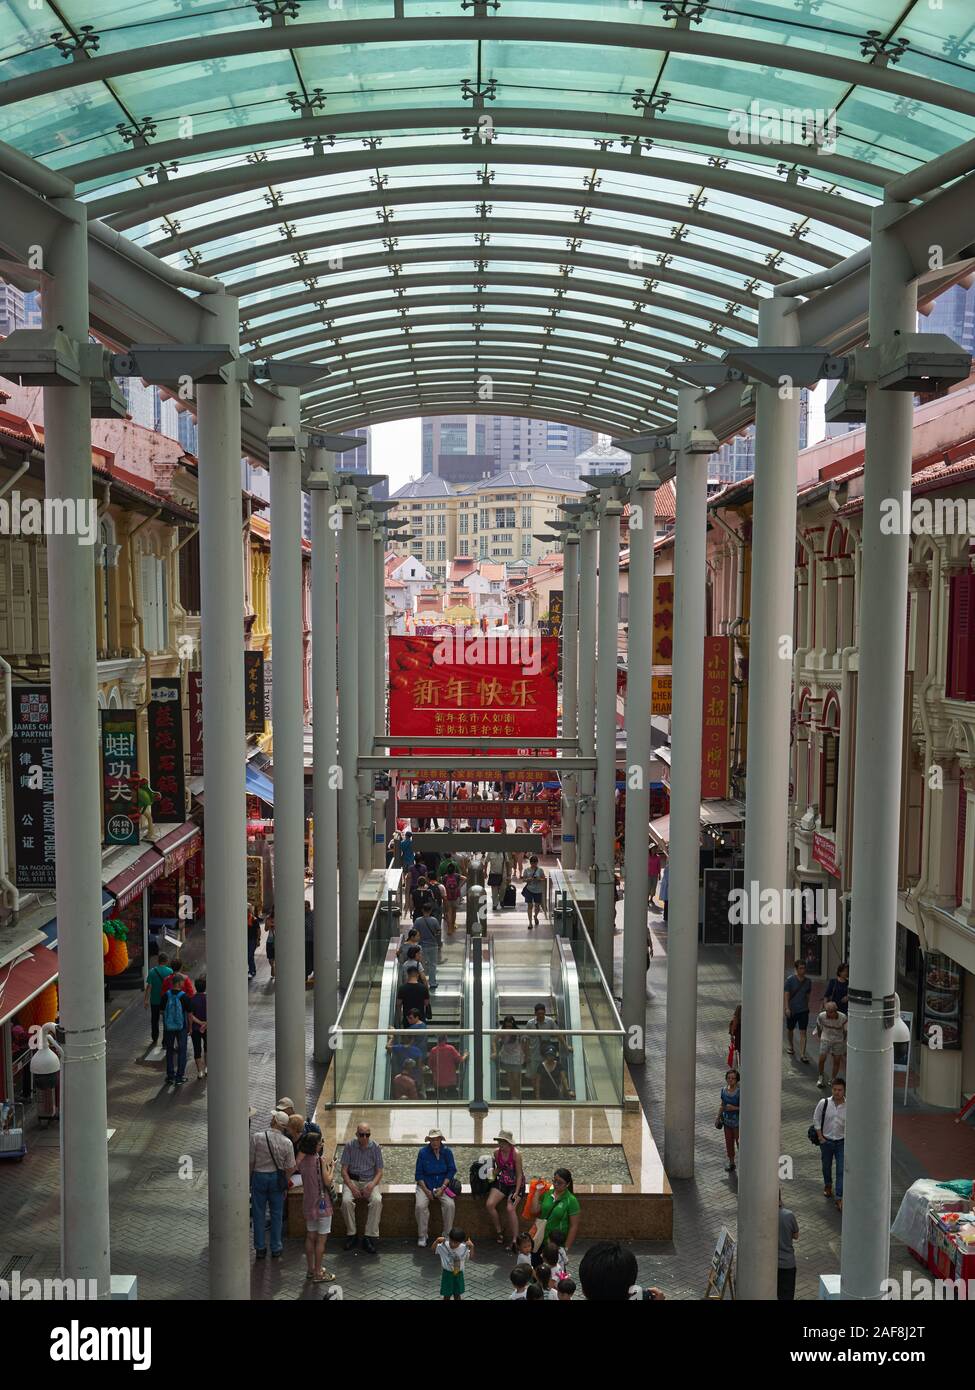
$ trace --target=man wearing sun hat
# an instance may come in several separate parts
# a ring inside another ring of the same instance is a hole
[[[431,1201],[440,1201],[443,1233],[447,1234],[454,1224],[455,1200],[458,1188],[456,1180],[456,1162],[441,1130],[434,1128],[427,1133],[424,1147],[419,1150],[415,1170],[416,1192],[416,1215],[419,1247],[424,1248],[427,1244]]]

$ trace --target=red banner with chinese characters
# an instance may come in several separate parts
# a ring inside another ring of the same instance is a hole
[[[515,820],[560,820],[561,802],[560,798],[550,801],[542,800],[497,802],[462,800],[424,800],[410,799],[397,801],[397,815],[426,819],[455,819],[466,823],[474,819],[492,821],[496,818]]]
[[[672,575],[654,576],[653,604],[652,661],[653,666],[671,666],[673,658],[674,604],[674,580]]]
[[[151,678],[151,694],[147,710],[149,765],[149,780],[153,790],[160,794],[152,808],[153,821],[157,824],[179,823],[185,820],[185,794],[181,688],[180,677]]]
[[[190,777],[202,776],[204,772],[203,751],[203,714],[202,691],[202,671],[192,669],[188,674],[189,738]]]
[[[730,713],[732,637],[705,637],[704,656],[704,682],[702,724],[702,770],[701,799],[722,799],[728,796],[730,765]]]
[[[503,754],[518,756],[519,747],[530,746],[533,737],[552,738],[557,735],[557,692],[558,638],[549,637],[499,638],[474,635],[467,641],[455,634],[446,638],[390,636],[389,728],[391,736],[471,737],[470,748],[394,748],[395,755],[437,756],[473,756],[493,759],[488,765],[503,768]],[[512,746],[496,750],[482,747],[483,738],[510,737]],[[411,771],[414,781],[424,775]]]

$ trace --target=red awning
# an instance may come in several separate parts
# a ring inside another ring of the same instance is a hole
[[[57,978],[59,969],[58,950],[39,946],[32,948],[8,964],[0,968],[0,1024],[7,1021]]]
[[[198,823],[190,821],[179,825],[155,841],[154,847],[164,858],[166,876],[177,869],[197,852],[201,841],[201,831]]]
[[[133,902],[147,886],[166,874],[166,860],[152,845],[133,863],[115,878],[105,883],[105,888],[115,897],[117,907],[121,909]]]

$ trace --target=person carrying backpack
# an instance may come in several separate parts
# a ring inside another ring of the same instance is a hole
[[[458,906],[460,899],[462,885],[465,881],[456,864],[451,860],[446,865],[442,877],[442,885],[445,891],[445,897],[444,910],[447,935],[452,936],[456,929],[456,919]]]
[[[163,1040],[167,1064],[166,1084],[184,1085],[187,1056],[187,1046],[189,1011],[189,998],[184,988],[185,977],[174,973],[163,997]]]

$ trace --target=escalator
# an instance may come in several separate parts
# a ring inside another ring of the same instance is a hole
[[[585,1053],[581,1038],[561,1038],[534,1027],[535,1006],[543,1003],[551,1028],[573,1031],[586,1026],[582,1019],[579,983],[571,944],[559,935],[550,940],[534,939],[491,939],[488,944],[489,967],[483,992],[483,1029],[499,1028],[504,1017],[512,1016],[518,1028],[527,1031],[529,1046],[527,1069],[522,1078],[522,1100],[534,1099],[535,1077],[544,1049],[556,1048],[567,1078],[571,1099],[589,1100]],[[496,1048],[490,1048],[491,1039],[486,1037],[485,1077],[489,1078],[489,1095],[497,1101],[512,1101],[511,1075],[499,1062]]]
[[[459,930],[454,937],[445,942],[436,974],[436,988],[431,991],[431,1017],[417,1044],[425,1054],[440,1038],[445,1037],[462,1055],[470,1051],[472,1039],[461,1030],[473,1026],[473,972],[470,937]],[[380,1036],[376,1041],[371,1100],[392,1100],[392,1081],[397,1069],[395,1062],[404,1055],[399,1049],[408,1042],[400,1033],[394,1038],[392,1051],[387,1047],[388,1037]],[[400,938],[392,937],[383,966],[379,1008],[380,1027],[392,1029],[396,1026],[396,995],[400,984],[401,964],[395,957]],[[442,1098],[463,1101],[470,1098],[471,1068],[469,1061],[459,1074],[457,1087],[443,1093]],[[439,1094],[428,1068],[424,1068],[423,1100],[438,1100]]]

